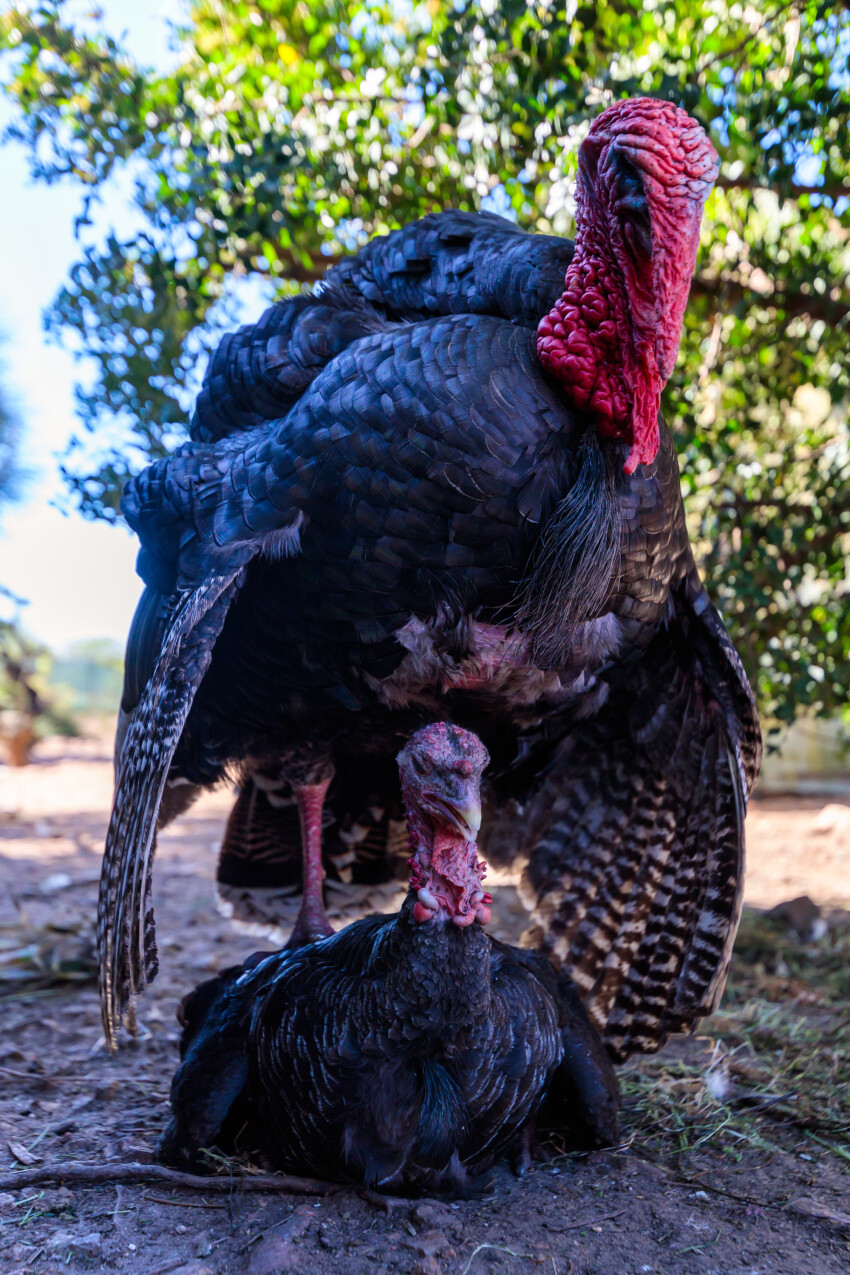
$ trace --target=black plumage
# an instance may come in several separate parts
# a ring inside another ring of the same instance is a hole
[[[501,944],[478,927],[429,929],[414,924],[410,900],[399,915],[368,917],[317,943],[252,960],[204,984],[183,1003],[182,1063],[171,1089],[172,1117],[160,1143],[159,1158],[182,1167],[203,1165],[202,1148],[260,1150],[280,1169],[368,1185],[407,1183],[462,1191],[504,1154],[522,1166],[532,1126],[561,1134],[574,1146],[609,1144],[616,1139],[617,1084],[613,1070],[573,987],[541,955]]]
[[[398,790],[389,765],[401,739],[424,722],[447,715],[481,734],[494,760],[487,853],[524,862],[533,941],[574,978],[613,1056],[657,1048],[671,1029],[687,1029],[713,1008],[723,987],[741,899],[744,811],[761,752],[752,694],[725,630],[698,577],[687,537],[674,446],[662,417],[658,456],[627,475],[628,442],[598,436],[591,413],[578,411],[536,356],[534,323],[559,296],[573,245],[525,233],[491,216],[445,212],[376,241],[330,271],[328,293],[281,304],[214,357],[188,444],[129,483],[123,509],[142,543],[139,568],[148,588],[129,644],[116,806],[108,841],[100,915],[107,1035],[145,982],[154,959],[143,880],[158,818],[165,821],[199,789],[237,766],[246,788],[302,740],[325,752],[336,773],[327,795],[326,849],[359,811],[368,784],[383,812],[398,806]],[[205,620],[208,649],[181,668],[187,599]],[[159,737],[159,720],[174,695],[180,702],[179,729]],[[242,809],[230,832],[231,859],[250,832]],[[144,802],[131,825],[120,811],[141,791]],[[317,344],[313,318],[326,325],[327,344]]]
[[[326,940],[252,960],[199,987],[183,1004],[182,1062],[171,1088],[172,1117],[160,1143],[160,1157],[175,1164],[197,1163],[201,1150],[214,1144],[260,1149],[280,1168],[365,1184],[416,1185],[465,1191],[503,1153],[523,1166],[537,1120],[581,1146],[616,1139],[617,1082],[610,1062],[569,980],[541,956],[489,939],[478,916],[464,911],[461,882],[477,886],[479,867],[463,818],[475,806],[485,752],[474,735],[439,725],[419,732],[404,751],[415,879],[399,915],[365,918]],[[411,759],[429,768],[425,779],[409,767]],[[435,905],[422,911],[422,897]]]

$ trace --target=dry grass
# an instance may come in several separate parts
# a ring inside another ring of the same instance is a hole
[[[0,1002],[10,998],[29,998],[53,989],[64,989],[94,981],[97,970],[93,927],[89,918],[81,918],[70,926],[53,925],[46,928],[36,928],[27,924],[0,926]]]
[[[848,1169],[850,1154],[850,916],[834,913],[820,938],[803,941],[784,922],[761,913],[745,912],[734,956],[729,986],[720,1012],[705,1023],[699,1040],[632,1064],[621,1073],[624,1097],[624,1126],[628,1140],[660,1158],[678,1157],[683,1164],[694,1151],[708,1147],[738,1161],[747,1146],[765,1151],[790,1151],[802,1157],[825,1152]]]

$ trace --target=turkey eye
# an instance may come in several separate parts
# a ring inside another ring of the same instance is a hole
[[[617,178],[620,196],[624,202],[630,203],[634,200],[641,201],[645,200],[643,184],[639,170],[627,157],[617,150],[612,157]]]
[[[414,755],[411,758],[411,763],[414,769],[419,775],[423,776],[428,773],[428,767],[418,756]]]
[[[622,220],[625,242],[636,259],[651,255],[652,245],[651,222],[648,203],[641,174],[637,167],[621,152],[614,151],[612,159],[615,175],[615,204]]]
[[[611,157],[616,181],[616,200],[620,208],[635,216],[648,217],[648,205],[642,176],[638,168],[621,152],[615,151]]]

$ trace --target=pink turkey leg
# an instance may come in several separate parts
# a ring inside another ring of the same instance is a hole
[[[330,783],[330,778],[317,783],[295,788],[295,795],[300,817],[303,861],[303,893],[301,907],[287,947],[296,948],[334,933],[324,910],[322,886],[325,874],[322,862],[322,815],[325,796]]]

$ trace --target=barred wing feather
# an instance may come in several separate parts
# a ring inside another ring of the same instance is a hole
[[[211,578],[185,597],[172,618],[157,663],[130,721],[118,757],[114,800],[106,841],[100,884],[97,925],[101,1003],[104,1031],[109,1049],[115,1049],[117,1027],[124,1018],[132,1029],[136,995],[157,975],[157,955],[151,889],[157,818],[170,764],[197,689],[208,667],[214,644],[241,579],[239,571]]]
[[[619,669],[604,709],[563,741],[548,777],[531,804],[531,850],[522,886],[533,913],[526,941],[542,950],[577,983],[592,1018],[614,1059],[659,1048],[672,1032],[689,1030],[716,1007],[724,987],[741,907],[744,859],[744,814],[760,758],[759,726],[751,692],[723,624],[693,575],[673,600],[674,613],[643,655]]]

